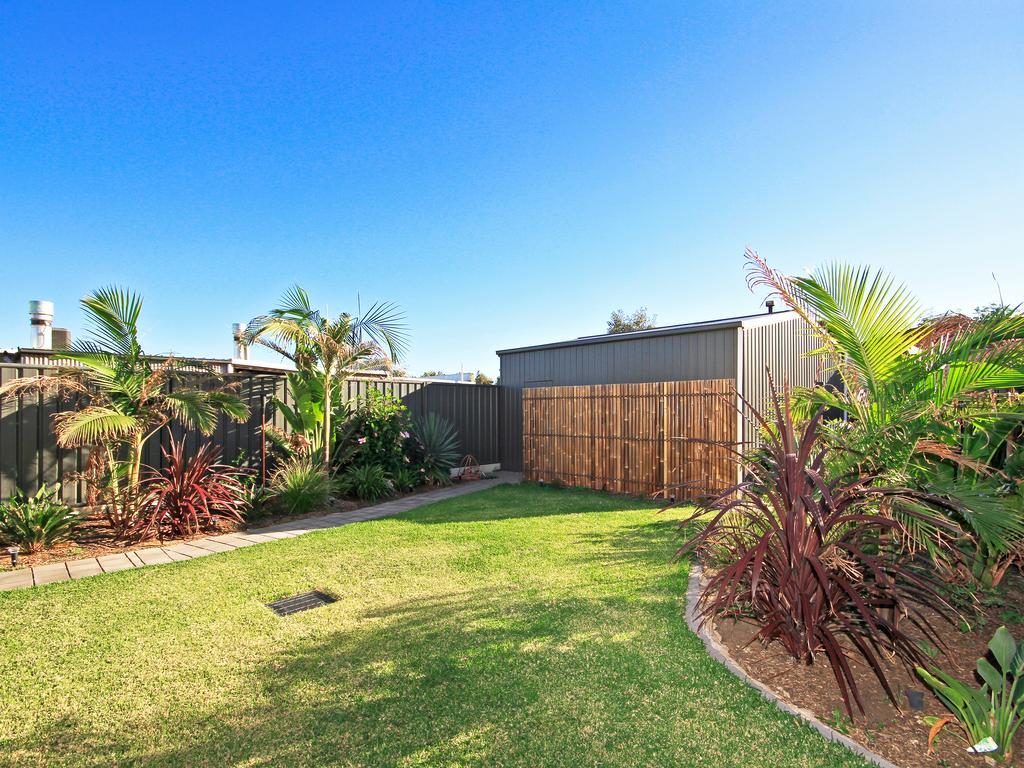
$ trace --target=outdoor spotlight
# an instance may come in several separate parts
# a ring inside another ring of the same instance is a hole
[[[19,560],[19,546],[12,546],[5,549],[10,557],[12,567],[17,567]]]
[[[670,495],[669,499],[672,504],[676,503],[676,496],[674,495]]]
[[[542,478],[538,480],[538,484],[542,486],[544,485],[544,481]]]

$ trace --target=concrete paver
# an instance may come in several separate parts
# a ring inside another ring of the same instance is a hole
[[[16,589],[153,565],[165,564],[225,552],[282,539],[293,538],[315,531],[378,519],[443,500],[479,491],[501,484],[519,482],[519,475],[505,472],[496,480],[481,481],[436,489],[409,497],[347,512],[335,512],[316,518],[306,518],[253,530],[228,533],[166,546],[151,546],[138,550],[39,566],[7,572],[0,572],[0,590]]]

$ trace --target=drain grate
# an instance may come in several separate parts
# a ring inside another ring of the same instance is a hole
[[[279,616],[284,616],[334,603],[336,599],[328,594],[316,590],[277,600],[266,605]]]

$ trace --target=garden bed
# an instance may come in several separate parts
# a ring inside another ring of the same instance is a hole
[[[887,664],[885,670],[891,686],[899,698],[901,710],[895,708],[869,668],[853,653],[849,659],[860,689],[865,711],[851,720],[846,716],[841,697],[830,667],[825,659],[809,667],[795,663],[776,642],[765,647],[758,642],[750,643],[757,630],[753,622],[725,619],[716,622],[714,627],[732,658],[752,676],[792,705],[811,712],[821,721],[903,768],[967,768],[985,765],[985,758],[966,753],[967,744],[948,726],[937,740],[933,754],[928,754],[928,734],[930,726],[923,718],[947,716],[948,711],[916,675],[898,663]],[[928,644],[915,629],[908,630],[934,658],[934,665],[962,680],[974,684],[975,659],[986,654],[988,643],[995,629],[1004,624],[1016,638],[1024,637],[1024,581],[1019,574],[1011,574],[1001,591],[999,603],[979,606],[977,615],[969,615],[972,630],[964,631],[935,616],[934,625],[947,645],[941,651]],[[924,710],[918,712],[910,708],[906,694],[908,690],[924,692]],[[1024,754],[1024,731],[1014,741],[1016,755]]]
[[[155,538],[142,541],[116,539],[104,518],[95,516],[86,518],[75,540],[54,545],[50,548],[33,553],[20,553],[18,569],[34,567],[47,564],[134,551],[146,546],[158,546],[171,545],[225,533],[265,527],[295,520],[319,517],[328,514],[352,511],[385,502],[397,500],[434,490],[436,486],[419,486],[409,492],[371,501],[351,499],[337,499],[307,514],[293,515],[280,513],[259,516],[242,525],[226,524],[214,531],[207,531],[189,538],[165,538],[161,541]],[[9,572],[17,569],[11,568],[9,559],[4,559],[0,567],[0,572]]]

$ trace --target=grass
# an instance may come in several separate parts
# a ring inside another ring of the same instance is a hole
[[[191,561],[0,595],[0,765],[19,766],[625,766],[851,766],[864,764],[765,702],[709,658],[681,617],[687,567],[670,561],[678,542],[674,524],[644,503],[586,492],[506,486],[433,505],[398,516]],[[280,619],[263,606],[266,602],[315,587],[340,598],[330,606]]]

